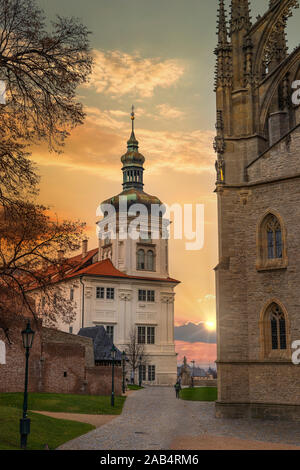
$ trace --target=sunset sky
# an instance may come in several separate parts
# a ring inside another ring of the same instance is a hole
[[[215,58],[217,1],[207,0],[48,0],[37,1],[51,21],[55,14],[79,17],[92,33],[91,41],[95,56],[95,68],[89,84],[77,91],[86,108],[87,116],[85,124],[73,131],[62,155],[49,154],[46,150],[35,149],[33,155],[42,178],[40,199],[61,217],[87,221],[90,249],[97,246],[95,227],[96,209],[100,202],[120,192],[122,180],[120,157],[125,153],[130,131],[130,113],[132,103],[136,108],[136,134],[141,152],[146,158],[144,179],[146,192],[157,196],[167,204],[180,203],[205,204],[205,241],[203,250],[195,252],[185,250],[185,241],[170,241],[170,275],[182,281],[176,289],[175,315],[177,346],[180,361],[184,355],[200,364],[213,364],[216,358],[215,333],[215,299],[214,268],[217,263],[217,234],[214,156],[212,145],[215,121],[215,98],[213,90]],[[299,18],[299,9],[289,24],[290,48],[296,47],[296,35]],[[253,18],[266,11],[269,0],[252,0]]]

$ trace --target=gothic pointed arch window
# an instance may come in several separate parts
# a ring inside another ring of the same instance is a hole
[[[267,241],[267,255],[268,259],[282,259],[283,254],[282,251],[282,229],[279,221],[274,215],[270,215],[267,219],[265,226],[266,235]]]
[[[259,225],[258,230],[257,245],[258,251],[257,268],[260,270],[287,268],[286,241],[286,235],[284,226],[281,217],[270,212],[264,217]]]
[[[145,251],[143,249],[139,249],[137,252],[137,269],[140,270],[145,270]]]
[[[289,325],[287,313],[281,305],[277,302],[271,302],[263,312],[261,324],[262,330],[262,336],[263,356],[273,358],[279,357],[284,358],[288,356],[289,352]]]

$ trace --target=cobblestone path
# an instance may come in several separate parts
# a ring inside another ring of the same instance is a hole
[[[123,409],[123,413],[111,422],[96,429],[59,447],[64,450],[169,450],[172,441],[177,437],[206,435],[215,436],[223,436],[255,441],[279,443],[300,446],[300,428],[299,423],[282,423],[270,421],[226,420],[216,419],[214,415],[214,403],[192,402],[177,400],[173,388],[161,387],[149,387],[131,394],[127,398]]]

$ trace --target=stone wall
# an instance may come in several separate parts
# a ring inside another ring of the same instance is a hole
[[[219,401],[231,418],[235,411],[229,410],[228,404],[250,404],[246,411],[258,416],[275,414],[282,417],[286,406],[286,415],[290,416],[291,406],[299,406],[299,413],[293,413],[297,417],[300,413],[300,366],[293,366],[291,358],[291,343],[296,340],[300,340],[299,290],[300,276],[299,224],[300,216],[300,180],[296,178],[280,180],[262,184],[251,184],[242,188],[225,188],[218,196],[222,216],[219,220],[220,227],[222,260],[217,269],[218,303],[218,355]],[[281,269],[276,267],[264,270],[257,269],[258,249],[257,228],[260,221],[269,210],[275,211],[282,219],[286,232],[287,266]],[[264,357],[260,325],[261,315],[266,305],[272,301],[276,301],[281,303],[288,314],[288,330],[289,345],[284,357],[279,358]],[[272,160],[273,170],[278,163],[278,172],[282,170],[282,160],[278,156]],[[238,414],[245,410],[243,406],[238,408]],[[290,158],[291,166],[297,158]],[[263,162],[260,166],[260,171],[264,171]],[[221,405],[216,405],[219,413]]]

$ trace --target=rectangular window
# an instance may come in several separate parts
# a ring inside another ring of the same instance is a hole
[[[99,299],[104,299],[104,287],[97,287],[96,290],[96,298]]]
[[[144,327],[138,327],[138,344],[145,344],[146,342],[146,328]]]
[[[145,365],[141,365],[140,368],[140,372],[142,381],[145,381],[146,379],[146,367]]]
[[[148,291],[147,292],[147,301],[150,302],[155,302],[155,292],[154,290],[150,290]]]
[[[69,333],[72,334],[73,334],[73,327],[71,326],[69,326]]]
[[[147,327],[147,344],[155,344],[155,327]]]
[[[155,366],[153,365],[149,365],[148,368],[148,381],[155,381]]]
[[[72,287],[70,290],[70,301],[73,301],[74,299],[74,290]]]
[[[108,325],[107,324],[106,329],[107,334],[112,341],[114,341],[114,326]]]
[[[141,301],[146,301],[146,299],[147,291],[145,290],[139,290],[138,293],[138,300]]]
[[[115,289],[113,288],[107,288],[106,293],[106,298],[112,300],[114,299],[114,293]]]

